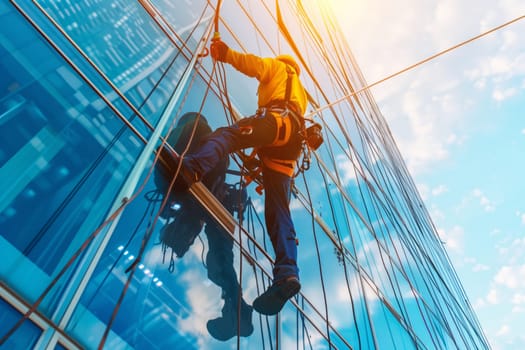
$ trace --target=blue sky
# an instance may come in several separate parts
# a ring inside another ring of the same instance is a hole
[[[390,127],[466,291],[493,349],[525,349],[525,344],[525,235],[525,186],[524,181],[525,165],[525,18],[520,21],[381,84],[371,90]],[[372,83],[447,48],[515,18],[525,15],[525,2],[521,0],[439,0],[400,0],[396,1],[374,0],[332,0],[337,12],[345,16],[342,21],[350,46],[367,81]]]

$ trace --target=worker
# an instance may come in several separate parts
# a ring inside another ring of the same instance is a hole
[[[210,53],[214,60],[230,64],[241,73],[258,80],[258,109],[254,115],[240,120],[231,126],[219,128],[211,134],[198,150],[187,155],[183,160],[186,181],[191,183],[199,180],[204,176],[219,162],[233,152],[247,148],[255,148],[262,163],[262,176],[265,194],[265,218],[267,230],[271,240],[275,255],[272,284],[265,292],[254,300],[253,307],[258,313],[275,316],[289,299],[298,293],[301,287],[297,262],[297,239],[289,207],[291,188],[297,160],[301,153],[303,141],[304,121],[303,117],[307,104],[307,96],[299,77],[300,69],[294,58],[289,55],[280,55],[274,58],[262,58],[252,54],[244,54],[231,49],[222,40],[216,40],[211,44]]]
[[[174,263],[173,254],[182,259],[204,227],[208,243],[208,252],[206,256],[206,263],[208,278],[222,289],[221,296],[224,302],[220,317],[212,319],[207,322],[207,329],[211,336],[218,340],[226,341],[237,335],[247,337],[253,333],[252,314],[252,307],[246,303],[242,296],[242,292],[234,267],[233,238],[219,226],[194,200],[188,192],[172,190],[169,196],[168,207],[161,215],[166,221],[166,225],[161,230],[160,239],[165,253],[171,248],[170,268]],[[229,162],[228,157],[218,161],[215,165],[201,181],[233,216],[236,211],[238,216],[242,216],[247,198],[246,191],[225,183],[226,173]],[[177,152],[181,153],[188,145],[190,150],[195,149],[211,131],[206,119],[202,114],[190,112],[184,114],[168,137],[166,142]],[[170,168],[157,167],[155,174],[155,181],[158,191],[166,193],[176,167]],[[170,159],[164,155],[163,160]]]

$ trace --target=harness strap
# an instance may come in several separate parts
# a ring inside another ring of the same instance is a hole
[[[276,122],[277,130],[276,135],[270,147],[277,147],[284,146],[289,142],[292,135],[293,126],[292,123],[296,122],[297,131],[303,131],[304,127],[304,120],[302,114],[298,113],[294,105],[290,103],[293,75],[297,73],[287,64],[286,66],[287,78],[285,92],[284,101],[273,101],[266,106],[258,109],[257,113],[264,114],[270,113]],[[287,160],[272,158],[265,156],[260,156],[261,160],[265,167],[288,176],[293,177],[297,164],[297,160]],[[262,169],[256,169],[259,171]]]
[[[288,65],[286,66],[287,76],[286,86],[285,88],[284,107],[289,113],[296,122],[298,126],[304,125],[303,115],[297,111],[294,105],[290,103],[291,94],[292,86],[292,81],[293,77],[296,73],[294,69],[293,69]]]
[[[287,78],[285,90],[285,95],[284,99],[285,103],[285,107],[288,108],[289,103],[291,95],[292,81],[292,77],[294,73],[294,72],[288,64],[286,66],[287,76],[288,74]]]
[[[273,110],[277,111],[283,115],[283,116],[290,115],[292,119],[296,122],[297,126],[301,127],[304,123],[304,119],[302,114],[299,109],[296,105],[290,102],[292,86],[292,80],[294,75],[296,74],[292,67],[286,64],[287,78],[286,83],[284,100],[276,100],[272,101],[263,107]]]
[[[288,160],[276,159],[263,156],[261,159],[264,165],[268,168],[275,171],[286,175],[293,178],[295,168],[297,164],[296,160]]]
[[[291,120],[288,116],[284,116],[276,111],[270,109],[271,114],[274,118],[276,122],[277,126],[277,130],[276,135],[271,145],[273,147],[277,147],[285,145],[290,139],[292,132],[292,125]]]

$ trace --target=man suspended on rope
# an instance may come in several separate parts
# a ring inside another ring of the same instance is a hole
[[[252,313],[252,307],[244,301],[234,266],[233,240],[193,199],[189,193],[185,192],[171,191],[169,200],[170,206],[160,215],[168,221],[161,231],[160,238],[164,253],[168,253],[171,248],[170,272],[174,265],[173,254],[182,259],[204,227],[208,243],[208,252],[206,256],[206,265],[209,279],[221,288],[224,302],[220,317],[207,321],[207,329],[211,336],[218,340],[225,341],[237,335],[245,337],[253,334]],[[243,216],[246,193],[225,182],[229,159],[223,158],[202,178],[202,182],[225,207],[233,215],[236,211],[238,216]],[[206,119],[202,114],[191,112],[183,115],[179,120],[176,126],[167,138],[167,142],[176,152],[181,153],[188,146],[190,151],[195,149],[211,131]],[[155,173],[155,181],[158,191],[166,194],[172,174],[177,170],[173,169],[158,167]],[[175,202],[177,209],[171,208]]]
[[[304,124],[303,116],[307,105],[307,95],[298,77],[301,70],[295,60],[289,55],[281,55],[274,58],[263,58],[250,54],[245,54],[232,50],[223,41],[217,40],[212,43],[210,51],[213,59],[230,64],[240,72],[259,81],[258,94],[258,109],[255,115],[241,120],[231,126],[217,129],[197,151],[186,156],[183,161],[185,169],[193,181],[198,181],[220,161],[236,150],[255,148],[262,163],[262,174],[265,193],[265,217],[267,229],[275,252],[275,264],[273,270],[273,283],[265,292],[254,300],[253,308],[260,313],[268,315],[277,314],[288,300],[299,292],[301,287],[298,276],[296,235],[289,207],[292,181],[297,160],[301,153],[302,147]]]

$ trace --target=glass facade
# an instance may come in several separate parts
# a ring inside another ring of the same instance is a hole
[[[297,177],[291,206],[299,240],[299,262],[302,291],[275,318],[252,313],[253,334],[216,340],[207,329],[208,321],[222,316],[224,289],[242,287],[242,296],[249,304],[270,284],[273,252],[263,224],[262,198],[250,184],[242,211],[231,196],[221,202],[238,223],[233,233],[223,228],[221,219],[211,219],[207,207],[188,197],[181,203],[165,207],[157,176],[156,149],[184,113],[201,111],[213,129],[233,121],[224,112],[222,93],[226,92],[239,115],[252,115],[256,105],[256,83],[225,66],[228,87],[212,82],[212,59],[201,56],[212,32],[215,10],[207,1],[39,0],[31,2],[13,1],[0,3],[0,250],[3,262],[0,266],[0,335],[5,349],[94,349],[102,345],[108,349],[212,349],[251,348],[456,349],[489,348],[487,343],[377,107],[369,94],[355,95],[334,108],[314,115],[322,120],[325,143],[312,158],[309,170]],[[237,48],[265,55],[291,51],[293,46],[280,35],[273,10],[266,2],[249,1],[245,4],[226,2],[221,10],[224,40]],[[302,75],[311,97],[310,111],[366,85],[350,55],[344,58],[345,75],[335,71],[338,66],[312,65]],[[336,62],[324,52],[316,50],[316,38],[325,32],[311,33],[301,3],[283,2],[282,12],[293,38],[300,38],[299,51],[319,61]],[[184,246],[168,247],[160,238],[173,232],[174,222],[179,223],[177,234],[197,225],[197,235],[174,239]],[[239,163],[232,159],[227,180],[232,194],[239,194]],[[178,204],[192,209],[190,217],[177,216]],[[325,10],[307,11],[326,17]],[[333,76],[345,76],[346,80],[332,81]]]

